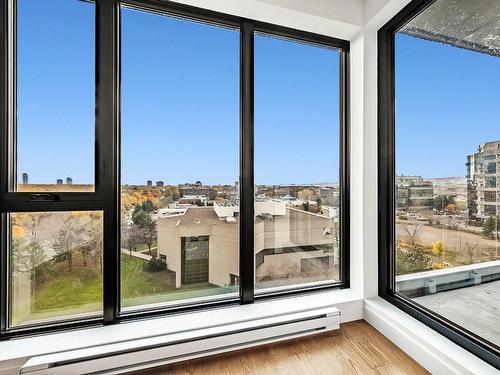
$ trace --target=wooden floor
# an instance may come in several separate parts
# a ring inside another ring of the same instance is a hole
[[[138,375],[179,375],[183,374],[198,375],[237,375],[241,374],[276,375],[294,374],[301,375],[366,374],[428,374],[428,372],[371,326],[363,321],[342,324],[340,330],[332,332],[295,340],[230,353],[134,373]]]

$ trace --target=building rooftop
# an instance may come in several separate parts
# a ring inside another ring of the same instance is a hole
[[[500,280],[488,283],[447,291],[415,298],[414,301],[435,312],[445,317],[451,318],[454,322],[496,344],[500,346],[500,326],[499,322],[500,306]]]

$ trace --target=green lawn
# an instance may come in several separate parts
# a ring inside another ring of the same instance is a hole
[[[15,286],[13,296],[14,300],[13,321],[15,325],[30,321],[34,321],[66,316],[93,313],[100,314],[102,309],[102,292],[103,288],[102,277],[99,268],[93,267],[86,268],[81,264],[75,263],[70,273],[66,262],[61,262],[53,265],[51,271],[47,274],[45,282],[37,287],[34,294],[30,294],[29,276],[26,276],[24,282],[21,277],[14,278]],[[150,273],[143,271],[144,260],[136,258],[130,258],[124,254],[121,259],[122,275],[122,297],[126,299],[171,291],[175,284],[175,274],[169,270],[155,273]]]
[[[127,256],[126,254],[122,254],[121,267],[121,272],[122,286],[121,291],[122,299],[127,299],[147,296],[152,294],[161,293],[172,291],[175,287],[175,273],[169,270],[160,272],[151,273],[143,271],[144,260]]]
[[[25,323],[82,315],[94,314],[99,315],[102,310],[102,276],[98,266],[85,268],[82,264],[75,262],[70,273],[66,262],[60,262],[52,265],[51,271],[47,274],[45,282],[36,288],[34,295],[30,293],[29,275],[14,277],[13,325],[17,325]],[[175,273],[169,270],[153,273],[143,271],[144,260],[122,254],[121,261],[121,270],[122,286],[121,291],[122,307],[127,307],[195,298],[238,291],[236,288],[219,288],[207,283],[194,285],[187,287],[175,288]]]

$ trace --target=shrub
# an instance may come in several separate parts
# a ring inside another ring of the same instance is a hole
[[[161,260],[155,257],[153,257],[145,264],[144,264],[143,268],[145,272],[151,272],[149,273],[165,271],[167,268],[167,264],[165,263]]]
[[[396,253],[396,274],[400,275],[424,271],[428,269],[430,264],[430,257],[425,254],[422,248],[414,247],[403,249],[399,246],[397,246]]]

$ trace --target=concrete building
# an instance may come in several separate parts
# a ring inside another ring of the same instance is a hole
[[[426,181],[420,176],[405,176],[396,176],[396,206],[398,210],[413,211],[423,211],[432,210],[434,206],[434,189],[431,181]]]
[[[156,187],[162,187],[164,186],[164,182],[160,180],[158,181],[156,181]]]
[[[146,184],[148,188],[149,187],[152,187],[153,183],[152,180],[148,180]]]
[[[196,283],[209,283],[220,286],[239,284],[239,262],[238,258],[239,238],[239,204],[229,201],[215,203],[214,207],[191,207],[184,209],[160,212],[158,218],[158,250],[160,259],[166,261],[168,268],[176,273],[176,287]],[[337,219],[307,212],[287,206],[286,202],[277,200],[256,201],[255,208],[255,246],[256,282],[265,282],[286,279],[295,276],[307,280],[324,278],[327,272],[330,278],[332,271],[338,268],[338,240],[336,234],[338,227]]]
[[[204,195],[185,195],[181,198],[180,198],[178,203],[182,205],[186,204],[189,205],[206,205],[207,203],[207,197]]]
[[[23,173],[22,176],[22,183],[24,184],[28,184],[29,182],[29,178],[27,173]]]
[[[62,185],[63,184],[63,180],[61,179],[57,179],[56,184],[58,185]]]
[[[210,187],[201,185],[201,183],[197,183],[193,185],[189,185],[181,186],[179,189],[181,196],[204,196],[208,198],[210,195]]]
[[[73,184],[73,181],[71,177],[67,177],[66,180],[66,184],[71,185]]]
[[[493,141],[479,145],[476,153],[467,156],[467,161],[466,165],[467,169],[467,199],[468,217],[469,221],[481,223],[487,218],[500,216],[500,211],[498,207],[500,200],[500,176],[499,172],[500,154],[500,141]]]

